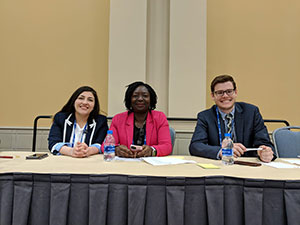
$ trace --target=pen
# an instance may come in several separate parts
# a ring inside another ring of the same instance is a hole
[[[13,159],[13,156],[0,156],[0,158],[11,159]]]
[[[262,148],[246,148],[246,151],[257,151],[264,150]]]

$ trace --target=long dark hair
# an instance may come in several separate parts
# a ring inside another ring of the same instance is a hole
[[[96,91],[92,88],[88,86],[83,86],[79,88],[72,94],[72,95],[68,101],[62,108],[59,112],[71,113],[75,113],[75,111],[74,104],[79,95],[83,92],[91,92],[93,95],[95,99],[95,102],[94,107],[89,116],[89,118],[95,119],[99,114],[100,108],[100,106],[98,98]]]
[[[157,101],[157,97],[156,93],[153,88],[149,85],[141,81],[136,81],[138,82],[134,82],[128,85],[125,94],[124,102],[126,107],[128,111],[132,111],[131,106],[131,98],[133,93],[137,87],[142,86],[146,87],[150,95],[150,110],[154,110],[156,107]]]

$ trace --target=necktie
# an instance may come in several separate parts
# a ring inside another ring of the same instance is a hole
[[[226,114],[225,118],[227,122],[227,133],[232,133],[232,129],[233,115],[231,114]]]

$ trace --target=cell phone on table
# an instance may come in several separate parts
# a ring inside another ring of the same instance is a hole
[[[138,145],[132,145],[134,144],[130,145],[130,149],[133,151],[142,151],[143,147]]]
[[[37,153],[35,154],[31,154],[33,155],[26,156],[26,159],[42,159],[47,157],[49,155],[46,153]]]

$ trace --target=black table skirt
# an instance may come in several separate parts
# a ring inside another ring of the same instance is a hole
[[[142,224],[151,225],[200,225],[224,225],[263,225],[300,224],[300,181],[281,181],[237,178],[220,176],[216,177],[187,178],[181,177],[157,177],[143,176],[109,175],[47,174],[9,173],[11,174],[0,174],[0,225],[88,225],[126,225],[138,225]]]

